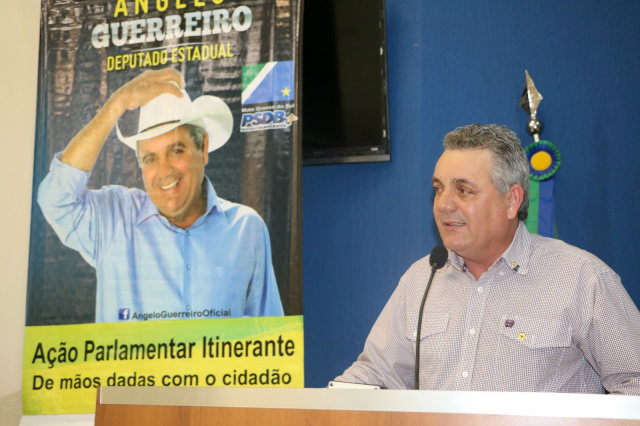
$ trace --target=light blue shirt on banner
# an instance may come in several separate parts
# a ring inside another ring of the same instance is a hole
[[[90,174],[60,162],[58,153],[53,160],[48,174],[39,187],[38,202],[47,220],[65,245],[79,252],[88,263],[95,268],[97,277],[96,322],[256,316],[279,316],[284,314],[273,269],[268,231],[261,217],[251,208],[218,198],[210,181],[205,175],[207,190],[207,211],[187,229],[176,227],[161,215],[145,191],[117,186],[105,186],[98,190],[86,189]]]

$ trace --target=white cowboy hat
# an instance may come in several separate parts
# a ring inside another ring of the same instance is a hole
[[[161,135],[182,125],[189,124],[197,126],[205,130],[209,137],[209,143],[208,152],[211,152],[223,146],[228,140],[231,134],[233,125],[233,117],[227,104],[221,99],[214,96],[204,95],[192,101],[186,91],[182,90],[183,97],[179,97],[166,93],[157,97],[140,107],[137,134],[124,137],[117,123],[116,125],[117,135],[120,140],[136,151],[138,141]]]

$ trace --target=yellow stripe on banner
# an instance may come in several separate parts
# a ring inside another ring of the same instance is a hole
[[[96,387],[105,386],[293,387],[304,388],[303,316],[298,316],[228,319],[184,320],[26,327],[23,376],[23,414],[49,414],[92,413],[95,408]]]

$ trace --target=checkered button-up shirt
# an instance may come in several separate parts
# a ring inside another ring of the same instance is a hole
[[[467,269],[462,259],[451,251],[446,266],[436,273],[425,307],[420,340],[420,389],[445,390],[573,392],[584,393],[620,393],[640,395],[640,313],[624,289],[617,274],[593,255],[560,241],[530,234],[521,222],[510,247],[477,281]],[[426,256],[414,264],[405,274],[373,327],[358,360],[335,380],[347,382],[375,384],[394,389],[413,389],[416,334],[419,307],[431,270]]]

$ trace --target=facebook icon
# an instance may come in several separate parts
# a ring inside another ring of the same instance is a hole
[[[128,320],[130,315],[130,309],[128,308],[121,308],[123,309],[119,309],[119,319],[122,320]]]

